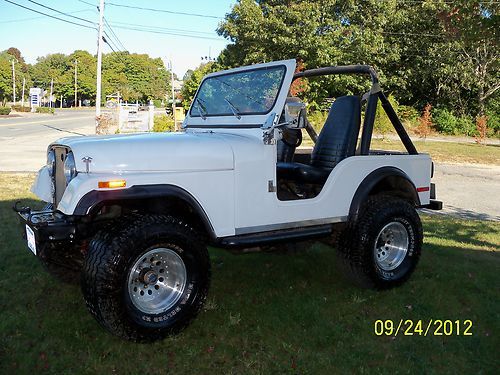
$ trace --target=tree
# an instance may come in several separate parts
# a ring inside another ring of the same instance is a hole
[[[498,11],[500,6],[498,2],[474,0],[421,0],[411,1],[411,6],[400,0],[368,0],[362,1],[340,0],[238,0],[217,31],[231,42],[221,54],[217,62],[226,67],[289,58],[301,59],[307,69],[328,65],[369,64],[376,67],[385,90],[391,92],[400,103],[420,107],[429,102],[436,106],[443,106],[459,113],[471,115],[484,112],[487,102],[496,96],[500,87],[498,67],[499,62],[498,33],[500,29]],[[367,81],[352,77],[328,77],[309,82],[304,96],[312,105],[319,103],[321,98],[335,96],[347,93],[359,93],[368,88]]]
[[[166,69],[162,60],[159,58],[154,59],[145,54],[130,54],[127,52],[114,52],[109,54],[105,54],[103,58],[103,94],[108,95],[119,91],[124,100],[134,101],[137,100],[144,102],[155,99],[160,99],[164,98],[170,90],[170,74]]]
[[[184,80],[183,86],[180,93],[183,107],[187,110],[190,106],[199,85],[203,77],[207,74],[217,70],[217,65],[213,62],[209,62],[203,64],[203,63],[192,72],[188,79]]]
[[[419,119],[419,123],[417,127],[414,131],[418,135],[425,140],[427,136],[431,133],[432,120],[432,116],[431,111],[432,107],[429,103],[424,107],[424,111]]]
[[[40,87],[48,92],[50,88],[52,79],[54,83],[53,88],[53,95],[58,98],[61,94],[65,98],[70,97],[70,95],[74,93],[73,89],[74,85],[73,72],[72,68],[73,66],[68,56],[61,53],[56,53],[54,54],[50,54],[44,57],[39,57],[36,64],[31,67],[30,71],[33,82],[36,87]]]
[[[25,63],[20,51],[12,46],[8,50],[0,52],[0,101],[4,103],[9,100],[12,100],[12,60],[14,60],[14,67],[16,71],[16,101],[21,100],[23,79],[24,78],[26,83],[25,87],[29,88],[31,83],[30,76],[28,73],[28,67]]]

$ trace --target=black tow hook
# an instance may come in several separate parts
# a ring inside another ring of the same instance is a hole
[[[20,201],[16,201],[12,208],[15,212],[22,214],[27,214],[28,216],[31,212],[31,208],[29,207],[24,207],[26,206],[19,207]]]

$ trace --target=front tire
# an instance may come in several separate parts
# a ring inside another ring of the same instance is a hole
[[[408,279],[416,267],[421,253],[423,238],[422,224],[414,206],[405,200],[390,196],[374,196],[369,198],[362,208],[359,217],[348,224],[340,236],[337,252],[342,270],[351,281],[362,287],[368,288],[387,289],[401,284]]]
[[[207,296],[210,279],[210,266],[208,250],[197,234],[189,225],[173,217],[160,215],[145,215],[122,220],[109,230],[98,233],[90,243],[82,274],[82,290],[88,309],[100,324],[110,332],[127,340],[142,342],[159,340],[170,334],[177,333],[189,324],[200,310]]]

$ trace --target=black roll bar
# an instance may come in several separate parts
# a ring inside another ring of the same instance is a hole
[[[370,75],[372,86],[370,90],[366,108],[361,138],[360,155],[368,155],[372,136],[378,100],[380,99],[383,108],[395,129],[406,149],[409,154],[414,155],[418,154],[416,149],[396,113],[394,109],[381,89],[379,83],[378,76],[374,68],[368,65],[348,65],[344,66],[336,66],[313,69],[303,71],[294,74],[293,80],[305,77],[313,77],[329,75],[344,74],[361,74]]]
[[[374,68],[368,65],[347,65],[345,66],[337,66],[325,67],[314,69],[307,70],[300,72],[294,74],[293,80],[303,77],[311,77],[328,75],[341,74],[363,74],[370,75],[372,80],[372,84],[378,83],[378,76],[375,71]]]

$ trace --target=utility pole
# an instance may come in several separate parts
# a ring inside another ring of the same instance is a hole
[[[100,0],[99,13],[99,25],[98,34],[97,67],[97,78],[96,101],[96,111],[95,115],[96,119],[96,134],[99,125],[101,113],[101,78],[102,54],[103,32],[103,28],[104,6],[104,0]]]
[[[175,100],[174,84],[174,80],[173,65],[172,60],[170,60],[171,81],[171,85],[172,103],[172,112],[174,123],[174,127],[175,131],[178,131],[178,126],[176,120],[176,114],[175,107],[176,109]]]
[[[52,103],[53,87],[53,77],[51,80],[50,92],[49,101],[49,107],[52,108]]]
[[[77,67],[78,61],[79,60],[75,59],[75,64],[74,81],[74,103],[75,109],[77,106]]]
[[[15,67],[14,63],[15,61],[13,58],[11,61],[12,65],[12,69],[13,83],[13,105],[16,105],[16,96],[15,75]]]
[[[23,77],[22,95],[22,107],[24,107],[24,102],[25,86],[25,77]]]

